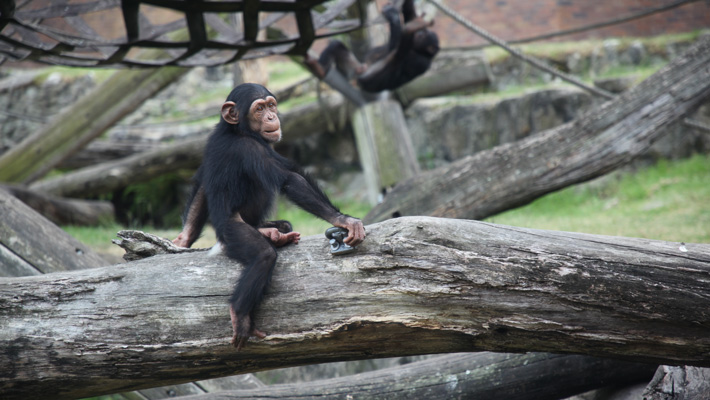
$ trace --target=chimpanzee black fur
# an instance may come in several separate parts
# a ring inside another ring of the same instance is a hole
[[[277,194],[282,193],[303,209],[335,225],[348,229],[350,242],[357,244],[364,239],[365,233],[360,220],[343,214],[333,205],[313,180],[296,164],[278,154],[271,145],[281,137],[280,124],[277,116],[275,96],[260,84],[242,84],[232,91],[224,104],[221,119],[207,143],[202,164],[195,176],[195,184],[185,210],[183,231],[174,242],[188,248],[199,235],[208,217],[215,229],[218,240],[227,256],[240,262],[245,267],[230,299],[231,313],[234,331],[233,344],[239,350],[252,335],[265,337],[254,325],[254,311],[263,298],[269,284],[277,258],[276,247],[298,242],[300,237],[288,221],[266,221]]]
[[[318,60],[320,74],[325,75],[334,63],[342,75],[349,79],[356,75],[358,86],[368,92],[379,92],[385,90],[393,90],[407,83],[428,70],[434,57],[439,52],[439,41],[436,33],[426,28],[427,24],[416,16],[413,0],[406,0],[402,6],[402,15],[405,24],[403,28],[400,18],[400,14],[394,6],[388,5],[383,8],[383,15],[390,25],[390,38],[386,45],[374,48],[367,55],[364,64],[360,64],[350,51],[341,41],[332,40],[321,54]]]

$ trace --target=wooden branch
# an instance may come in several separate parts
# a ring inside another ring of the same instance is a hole
[[[161,175],[183,168],[191,168],[195,169],[200,165],[206,141],[204,137],[181,142],[171,145],[157,148],[125,158],[83,168],[54,178],[36,182],[30,185],[31,189],[62,197],[86,197],[114,191],[133,183],[144,182]]]
[[[12,185],[0,185],[0,189],[4,189],[49,220],[56,224],[63,225],[96,225],[106,221],[110,221],[114,219],[114,207],[112,203],[107,201],[88,200],[84,200],[61,198],[40,193],[23,187]]]
[[[519,400],[558,399],[585,392],[599,387],[649,381],[657,368],[653,365],[630,363],[607,359],[574,355],[556,355],[547,353],[501,354],[484,352],[472,354],[463,353],[440,356],[417,362],[370,372],[317,381],[275,385],[252,389],[209,393],[186,397],[182,400],[291,399],[343,398],[347,395],[355,399],[391,400],[408,399],[446,399],[467,398]]]
[[[62,161],[57,167],[61,169],[78,169],[130,156],[157,148],[167,146],[167,144],[158,142],[125,141],[121,140],[95,140],[69,158]]]
[[[663,129],[682,117],[710,96],[710,36],[706,36],[681,56],[634,88],[571,122],[526,138],[466,157],[443,167],[424,173],[400,183],[364,219],[370,222],[380,221],[396,215],[426,215],[455,218],[480,219],[527,203],[547,193],[600,176],[627,163],[648,149],[661,134],[669,130]]]
[[[330,256],[325,236],[306,237],[298,245],[281,248],[270,292],[257,313],[257,325],[269,334],[265,340],[252,340],[241,353],[229,346],[231,335],[227,300],[240,267],[223,256],[209,257],[203,252],[159,256],[112,267],[23,278],[0,279],[0,341],[0,364],[13,366],[0,377],[0,395],[6,399],[45,397],[76,398],[279,367],[334,361],[418,354],[488,350],[502,352],[536,351],[579,354],[667,364],[710,366],[710,245],[672,243],[639,239],[525,229],[470,221],[423,217],[397,219],[367,227],[368,237],[355,253],[344,256]]]

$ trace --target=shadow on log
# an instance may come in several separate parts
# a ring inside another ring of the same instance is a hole
[[[367,227],[368,239],[351,255],[335,257],[329,254],[325,236],[312,236],[280,250],[270,295],[263,301],[255,322],[269,334],[264,340],[253,340],[239,353],[228,344],[231,334],[227,303],[231,287],[239,272],[239,265],[223,256],[209,257],[203,252],[158,256],[111,267],[33,277],[0,279],[0,319],[10,328],[0,330],[0,365],[10,366],[0,378],[0,392],[5,400],[36,397],[75,398],[303,364],[407,355],[474,351],[571,353],[661,364],[710,366],[710,245],[673,243],[650,240],[526,229],[469,221],[424,217],[396,219]]]

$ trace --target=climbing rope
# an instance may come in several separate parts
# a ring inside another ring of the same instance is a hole
[[[548,65],[543,61],[533,56],[527,55],[512,47],[503,40],[493,35],[482,28],[474,24],[467,20],[447,6],[443,4],[438,0],[427,0],[446,14],[468,29],[489,41],[503,48],[513,55],[533,65],[538,68],[562,79],[574,85],[584,89],[601,97],[609,99],[614,98],[613,94],[605,90],[588,85],[577,78],[571,75],[562,72]]]
[[[533,56],[527,55],[512,47],[505,41],[493,35],[482,28],[467,20],[459,14],[444,4],[439,0],[427,0],[457,22],[473,32],[504,49],[514,56],[526,62],[563,80],[598,96],[608,99],[613,99],[615,95],[605,90],[592,86],[586,84],[577,78],[548,65],[543,61]],[[689,126],[710,132],[710,126],[694,119],[684,118],[683,123]]]

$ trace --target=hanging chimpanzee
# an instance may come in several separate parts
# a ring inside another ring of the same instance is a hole
[[[322,79],[334,64],[340,73],[348,79],[355,77],[360,88],[368,92],[377,92],[396,89],[427,71],[431,67],[431,62],[439,50],[439,41],[436,33],[426,28],[431,24],[416,16],[413,0],[405,0],[402,6],[402,11],[401,15],[405,23],[403,28],[399,11],[393,6],[388,4],[384,7],[382,12],[390,27],[390,38],[388,44],[374,48],[367,55],[364,63],[360,64],[351,52],[342,42],[335,40],[331,41],[328,46],[321,54],[318,60],[307,60],[308,64]]]
[[[254,325],[254,311],[260,302],[268,286],[277,257],[275,248],[300,241],[300,233],[292,231],[291,224],[286,221],[266,221],[277,193],[282,193],[303,209],[337,226],[348,230],[348,237],[343,241],[352,246],[359,244],[365,237],[364,227],[359,219],[340,213],[316,184],[299,166],[276,153],[270,145],[282,139],[276,99],[265,87],[255,84],[241,84],[231,92],[222,107],[221,119],[207,143],[202,164],[195,176],[195,184],[185,209],[183,230],[173,242],[179,246],[188,247],[197,239],[208,217],[215,229],[218,241],[227,256],[240,262],[244,269],[230,299],[230,313],[234,332],[232,343],[239,351],[251,336],[266,337]]]

